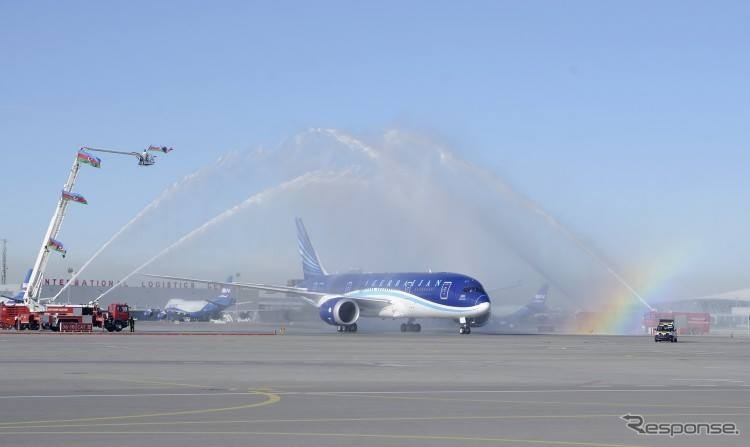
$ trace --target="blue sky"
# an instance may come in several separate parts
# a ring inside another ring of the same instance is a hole
[[[76,147],[83,145],[138,149],[150,144],[167,144],[178,148],[151,171],[135,169],[128,160],[106,159],[106,170],[84,172],[78,189],[92,200],[92,206],[80,212],[91,240],[102,241],[173,181],[230,150],[273,145],[308,127],[332,127],[366,135],[394,127],[422,132],[443,141],[463,156],[500,174],[612,257],[646,256],[638,245],[674,237],[676,243],[699,240],[703,255],[730,267],[718,275],[728,288],[741,285],[748,243],[744,241],[750,217],[746,200],[750,110],[749,5],[745,2],[438,2],[205,2],[199,1],[51,2],[0,1],[0,127],[3,176],[0,236],[11,240],[13,259],[26,262],[26,252],[36,250]],[[23,268],[12,262],[12,274]]]

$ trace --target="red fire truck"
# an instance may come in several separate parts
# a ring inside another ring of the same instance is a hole
[[[13,305],[0,304],[0,328],[4,329],[31,330],[39,329],[63,332],[92,332],[94,327],[105,329],[110,332],[120,331],[127,326],[130,315],[128,305],[123,303],[110,303],[106,311],[99,308],[98,304],[90,305],[47,305],[44,310],[33,312],[26,306],[21,304]]]
[[[128,325],[128,321],[130,317],[129,308],[128,304],[118,303],[110,303],[108,306],[107,311],[100,313],[102,319],[101,324],[97,327],[103,327],[110,332],[115,331],[119,332]]]
[[[10,304],[0,303],[0,329],[32,330],[36,330],[40,328],[39,314],[35,312],[31,312],[27,306],[20,304]]]
[[[41,328],[49,330],[63,332],[91,332],[96,325],[97,307],[85,305],[69,305],[48,305],[41,313]]]
[[[702,335],[709,334],[710,330],[710,314],[697,312],[649,312],[644,315],[643,322],[643,326],[650,335],[654,335],[654,331],[658,324],[660,319],[673,320],[677,335]]]

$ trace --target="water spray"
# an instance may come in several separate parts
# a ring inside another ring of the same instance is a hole
[[[505,194],[511,194],[513,198],[520,202],[523,207],[539,216],[549,225],[572,242],[578,248],[596,262],[620,284],[624,287],[646,307],[651,311],[656,310],[618,273],[593,250],[571,231],[533,201],[514,190],[499,179],[466,162],[460,164],[479,173],[497,187]]]
[[[517,203],[531,213],[540,217],[545,223],[574,244],[575,246],[599,265],[617,282],[625,288],[647,308],[651,311],[655,310],[631,285],[600,256],[571,231],[537,204],[494,175],[464,160],[456,159],[448,149],[438,148],[440,163],[453,169],[457,167],[473,178],[482,178],[486,184],[490,184],[503,196]],[[363,152],[371,158],[379,158],[377,150],[356,138],[334,129],[316,129],[316,131],[329,134],[338,141],[351,149]],[[564,289],[527,256],[522,253],[517,247],[511,246],[512,251],[523,260],[534,270],[562,290]],[[387,136],[391,139],[397,139],[398,135],[394,132],[389,132]]]
[[[223,156],[217,159],[214,165],[200,169],[183,177],[181,180],[175,182],[161,193],[157,198],[152,201],[147,205],[128,222],[116,232],[92,255],[51,299],[50,302],[54,302],[85,270],[104,250],[135,224],[148,214],[156,209],[166,200],[174,195],[184,187],[202,178],[214,169],[222,167],[228,162],[229,157]]]
[[[143,269],[174,249],[208,230],[210,228],[226,221],[244,209],[261,204],[270,198],[285,191],[302,189],[311,185],[323,183],[332,183],[348,175],[348,171],[335,173],[315,171],[300,176],[276,186],[252,195],[242,202],[226,210],[207,221],[203,224],[186,234],[135,269],[92,301],[92,303],[97,303],[103,297]]]

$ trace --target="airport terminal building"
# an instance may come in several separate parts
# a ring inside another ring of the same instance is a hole
[[[691,299],[679,300],[668,303],[668,305],[672,310],[688,312],[705,312],[711,315],[711,328],[717,330],[747,330],[750,323],[750,289],[743,289],[714,295]]]

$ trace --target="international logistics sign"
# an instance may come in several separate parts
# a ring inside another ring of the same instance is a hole
[[[197,287],[196,282],[184,281],[159,281],[149,280],[134,284],[110,279],[75,279],[69,287],[111,287],[117,284],[121,287],[130,287],[174,289],[194,289],[198,288],[217,289],[221,289],[222,286],[218,284],[213,284]],[[44,278],[44,286],[65,286],[70,280],[63,278]]]

